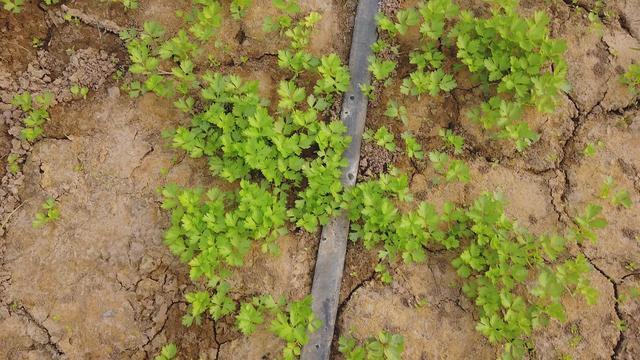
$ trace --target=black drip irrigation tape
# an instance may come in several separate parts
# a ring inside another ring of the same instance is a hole
[[[339,297],[344,265],[349,227],[349,221],[345,214],[332,219],[322,230],[318,251],[312,288],[313,304],[313,310],[315,314],[322,322],[320,329],[310,335],[309,343],[303,348],[301,360],[325,360],[330,358],[331,347],[339,302]],[[370,84],[370,75],[368,69],[368,57],[372,54],[371,46],[377,39],[375,16],[378,10],[378,0],[360,0],[357,9],[350,53],[349,64],[351,76],[351,90],[344,95],[341,118],[347,127],[352,140],[350,147],[344,153],[350,164],[343,170],[341,181],[345,187],[350,187],[356,184],[362,137],[365,125],[368,101],[367,97],[360,90],[360,85]]]

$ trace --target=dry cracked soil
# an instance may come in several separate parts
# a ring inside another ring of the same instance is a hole
[[[187,267],[172,256],[161,240],[170,219],[161,209],[157,188],[168,183],[225,187],[210,176],[206,165],[170,148],[161,131],[189,122],[170,102],[149,94],[130,100],[113,75],[127,67],[126,49],[114,32],[155,18],[173,32],[180,26],[173,13],[191,6],[187,0],[143,0],[137,11],[126,12],[116,3],[78,0],[65,2],[80,19],[76,24],[63,21],[60,7],[46,8],[30,0],[19,15],[0,14],[0,179],[0,359],[151,359],[167,341],[177,342],[181,358],[228,359],[276,359],[283,344],[266,331],[245,338],[234,329],[232,319],[204,322],[202,326],[187,328],[180,325],[186,306],[182,295],[191,288]],[[472,180],[469,184],[433,185],[433,169],[425,162],[409,162],[372,146],[363,146],[359,178],[371,178],[394,164],[409,173],[414,198],[440,204],[450,200],[465,205],[486,190],[501,190],[508,202],[507,213],[536,233],[567,229],[574,214],[593,198],[607,175],[629,190],[636,203],[631,209],[604,207],[609,226],[599,233],[599,241],[571,249],[572,254],[584,254],[595,269],[590,276],[601,297],[593,307],[575,298],[564,299],[569,312],[567,323],[556,323],[534,335],[536,351],[528,355],[534,359],[558,359],[568,353],[575,359],[640,359],[640,299],[618,300],[640,285],[640,248],[640,102],[617,78],[633,62],[640,62],[640,5],[640,0],[618,0],[606,2],[613,15],[605,20],[602,35],[594,31],[586,15],[596,1],[521,1],[524,14],[542,8],[552,15],[552,35],[567,39],[570,89],[555,114],[527,113],[528,121],[542,134],[541,140],[522,156],[505,144],[488,140],[464,114],[483,97],[480,88],[465,85],[464,73],[458,81],[462,86],[446,96],[407,102],[410,125],[426,152],[441,147],[437,129],[450,127],[467,140],[462,157],[470,164]],[[375,277],[376,256],[356,244],[349,244],[335,335],[350,333],[363,340],[383,329],[405,336],[405,359],[494,359],[499,351],[474,329],[479,314],[460,291],[460,281],[451,266],[452,254],[433,247],[425,264],[394,266],[394,283],[385,286]],[[318,235],[297,231],[279,240],[283,254],[274,258],[253,249],[244,268],[232,278],[235,299],[265,292],[299,299],[310,292]],[[275,85],[283,76],[275,55],[282,44],[261,32],[261,20],[272,9],[266,0],[258,0],[240,22],[225,21],[223,38],[230,48],[218,54],[223,72],[236,72],[246,78],[259,79],[262,96],[275,100]],[[302,0],[303,11],[317,10],[324,15],[311,41],[313,53],[334,51],[347,60],[356,1],[352,0]],[[57,97],[43,138],[32,146],[19,138],[21,113],[9,105],[12,95],[27,90],[35,93],[50,89]],[[379,101],[370,102],[367,126],[399,128],[382,115],[387,100],[398,92],[399,81],[383,90]],[[30,223],[43,201],[50,196],[59,202],[62,219],[43,228],[33,229]],[[390,14],[417,1],[384,0],[380,8]],[[87,99],[73,99],[66,89],[78,83],[91,89]],[[9,154],[18,154],[22,171],[12,175],[4,165]],[[401,42],[401,64],[417,39],[410,35]],[[594,157],[586,158],[582,153],[587,143],[603,143]],[[466,8],[482,9],[482,2],[464,1]],[[401,79],[411,68],[400,65],[396,73]],[[32,47],[33,37],[44,40],[41,48]],[[622,331],[614,325],[621,320],[627,325]]]

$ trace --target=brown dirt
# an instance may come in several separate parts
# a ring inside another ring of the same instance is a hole
[[[398,160],[395,164],[411,174],[411,190],[417,200],[426,200],[438,205],[446,200],[466,205],[484,191],[501,191],[508,201],[507,214],[536,233],[565,230],[574,215],[589,202],[598,202],[596,194],[606,176],[611,175],[618,185],[630,191],[635,204],[630,210],[617,208],[602,202],[609,226],[599,233],[599,242],[571,250],[575,254],[584,253],[596,269],[590,277],[600,294],[598,305],[588,306],[581,299],[567,298],[568,321],[563,324],[556,323],[534,334],[536,350],[529,355],[533,359],[557,359],[569,354],[574,359],[640,359],[640,298],[615,301],[640,283],[639,271],[628,266],[640,263],[640,229],[638,200],[640,196],[640,137],[638,101],[617,79],[632,61],[640,61],[639,47],[640,7],[633,1],[607,1],[607,8],[614,11],[612,18],[604,20],[604,33],[601,37],[591,29],[584,10],[592,8],[594,2],[578,3],[581,13],[568,1],[522,1],[524,13],[543,8],[552,14],[553,35],[566,39],[568,44],[569,80],[573,88],[557,111],[549,116],[528,112],[526,118],[542,135],[542,139],[523,155],[517,154],[509,143],[490,140],[465,114],[485,96],[468,81],[464,72],[458,75],[459,88],[452,93],[438,98],[404,99],[398,95],[399,80],[379,93],[379,98],[370,105],[367,126],[373,129],[384,125],[401,133],[403,125],[383,116],[387,100],[396,99],[407,107],[410,119],[409,125],[426,152],[444,147],[437,134],[440,128],[449,128],[464,136],[466,144],[462,157],[470,164],[472,181],[468,184],[434,185],[431,181],[435,174],[426,160],[411,164]],[[350,331],[361,340],[374,335],[382,329],[405,336],[405,359],[493,359],[500,353],[499,347],[490,344],[474,330],[477,314],[473,306],[459,290],[461,284],[450,264],[451,255],[432,248],[426,264],[409,266],[399,263],[394,269],[394,282],[384,287],[374,276],[375,259],[347,256],[346,268],[365,274],[355,281],[346,274],[342,287],[350,290],[339,311],[338,320],[339,335]],[[411,32],[400,40],[400,64],[407,64],[406,55],[416,42]],[[602,140],[605,145],[594,158],[585,158],[581,152],[587,144]],[[398,6],[398,1],[383,1],[384,11],[393,12]],[[400,78],[411,71],[410,67],[401,65],[397,72]],[[625,331],[619,331],[613,323],[621,319],[626,323]],[[401,8],[415,5],[415,1],[400,1]],[[478,9],[476,1],[463,4]],[[347,254],[361,250],[352,246]],[[427,305],[416,306],[423,298]]]
[[[39,9],[35,2],[28,2],[25,7],[24,11],[17,15],[10,15],[5,11],[0,12],[0,42],[2,45],[0,48],[0,61],[3,70],[12,74],[17,74],[25,70],[28,64],[36,58],[37,49],[32,46],[32,42],[33,38],[46,39],[48,32],[48,27],[45,20],[45,13]]]
[[[394,162],[395,154],[381,147],[377,146],[374,143],[366,142],[362,145],[361,152],[361,159],[359,165],[359,177],[362,179],[367,179],[376,178],[380,175],[388,171],[390,166],[392,166]]]
[[[186,268],[162,244],[162,232],[169,220],[159,206],[158,187],[171,182],[192,186],[214,185],[204,161],[195,161],[169,148],[159,133],[187,121],[168,101],[149,95],[131,101],[110,77],[116,69],[126,66],[126,53],[118,37],[86,24],[72,25],[57,22],[56,8],[48,13],[31,1],[19,16],[0,11],[0,162],[0,225],[7,219],[6,235],[0,228],[0,359],[99,359],[150,359],[167,341],[176,341],[183,358],[228,359],[270,359],[278,356],[282,343],[265,331],[244,338],[234,328],[230,318],[187,329],[179,323],[186,307],[182,295],[191,288]],[[607,174],[631,192],[636,205],[630,210],[604,206],[610,225],[600,233],[600,242],[572,250],[584,253],[597,269],[591,279],[601,295],[598,305],[588,306],[578,299],[566,298],[569,322],[553,325],[536,335],[536,359],[556,359],[568,353],[575,359],[640,359],[640,299],[614,300],[640,286],[639,270],[629,270],[629,263],[640,263],[640,111],[635,98],[616,80],[621,70],[639,59],[640,17],[638,1],[610,1],[615,17],[606,21],[602,39],[590,30],[588,19],[567,1],[554,0],[547,3],[522,1],[526,12],[543,7],[553,14],[553,33],[568,40],[571,92],[553,115],[526,114],[543,138],[523,156],[514,152],[509,144],[490,141],[464,115],[483,95],[460,74],[461,88],[442,98],[423,97],[418,101],[397,99],[409,109],[410,127],[425,151],[443,148],[437,131],[444,126],[464,136],[467,145],[462,156],[471,165],[471,184],[433,185],[434,172],[428,162],[409,163],[401,157],[365,144],[360,171],[364,177],[375,176],[393,163],[411,174],[411,189],[417,199],[440,204],[448,200],[465,205],[485,190],[502,190],[509,203],[507,213],[537,233],[565,229],[574,213],[591,200]],[[460,292],[460,283],[450,264],[453,255],[433,248],[426,264],[394,266],[394,283],[384,287],[375,277],[376,255],[350,243],[341,292],[337,336],[351,331],[360,340],[385,329],[405,336],[405,359],[493,359],[500,350],[474,330],[477,314],[473,306]],[[315,234],[293,232],[280,240],[282,255],[274,258],[254,249],[232,281],[236,300],[265,292],[299,299],[310,292],[317,241]],[[222,71],[237,71],[245,78],[259,79],[262,95],[274,101],[276,84],[282,76],[274,55],[282,44],[260,30],[262,19],[273,11],[266,0],[256,0],[243,22],[226,21],[223,38],[229,49],[206,49],[223,64]],[[138,11],[124,12],[120,5],[94,1],[65,2],[93,18],[109,20],[122,27],[139,26],[147,19],[159,20],[173,33],[180,24],[173,12],[189,7],[189,1],[147,0]],[[347,58],[355,1],[302,0],[303,11],[318,10],[324,15],[311,43],[314,53],[334,51]],[[25,90],[39,92],[52,89],[57,101],[45,130],[48,137],[31,146],[16,139],[22,114],[7,105],[14,93]],[[403,126],[382,116],[387,100],[398,93],[399,82],[393,83],[369,109],[368,127],[385,125],[401,134]],[[31,219],[48,195],[57,198],[63,219],[42,229],[31,229]],[[88,100],[73,101],[67,90],[72,82],[92,87]],[[9,153],[19,154],[23,169],[18,175],[9,175],[3,165]],[[585,144],[600,140],[606,145],[593,159],[581,156]],[[417,2],[391,0],[382,2],[388,14]],[[32,48],[32,37],[45,40],[43,49]],[[628,324],[622,333],[612,323],[620,319]],[[583,1],[576,6],[589,9],[594,1]],[[410,67],[400,67],[398,77],[406,76]],[[401,43],[406,51],[415,33]],[[239,61],[241,56],[249,57],[245,65]],[[465,5],[478,8],[478,0]],[[399,61],[406,63],[404,50]]]

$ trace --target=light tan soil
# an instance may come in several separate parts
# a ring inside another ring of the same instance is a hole
[[[265,331],[244,338],[234,329],[231,318],[185,329],[180,322],[186,306],[182,295],[191,288],[186,266],[173,257],[161,242],[168,215],[161,210],[157,187],[172,182],[192,186],[226,185],[211,178],[205,161],[195,161],[170,148],[160,132],[189,121],[168,102],[151,95],[131,100],[111,77],[116,69],[126,67],[126,51],[117,36],[84,24],[55,23],[58,9],[47,12],[31,1],[19,16],[0,11],[0,201],[0,225],[7,219],[6,233],[0,235],[0,359],[143,359],[152,357],[165,342],[176,341],[182,358],[229,359],[276,359],[283,344]],[[516,154],[508,143],[490,142],[464,114],[484,96],[462,74],[458,80],[462,87],[448,96],[406,101],[413,130],[426,152],[443,147],[437,131],[444,126],[464,135],[467,146],[462,156],[471,166],[472,182],[466,185],[433,185],[434,172],[428,162],[409,163],[403,154],[381,153],[373,147],[363,147],[362,176],[375,176],[392,162],[411,174],[411,189],[417,199],[441,204],[448,199],[464,205],[486,190],[504,191],[510,215],[536,233],[565,229],[573,215],[594,198],[606,174],[631,192],[636,206],[629,210],[604,206],[610,225],[600,233],[600,242],[573,249],[574,255],[582,251],[596,268],[591,278],[601,297],[597,305],[588,306],[578,299],[567,298],[568,323],[555,324],[535,335],[537,351],[530,357],[551,360],[570,353],[574,359],[640,359],[640,300],[614,301],[640,284],[640,273],[627,265],[640,262],[640,110],[635,99],[616,78],[640,53],[630,49],[640,47],[640,5],[637,0],[610,1],[615,16],[606,22],[603,38],[592,32],[584,13],[560,0],[543,2],[523,1],[524,12],[544,8],[552,14],[554,35],[568,39],[571,91],[554,115],[527,114],[543,138],[524,155]],[[394,283],[385,287],[375,277],[376,256],[358,244],[348,246],[336,337],[349,331],[361,340],[384,329],[405,336],[405,359],[494,359],[499,350],[473,329],[478,316],[473,305],[460,292],[460,282],[450,264],[454,255],[434,247],[426,264],[394,267]],[[299,299],[310,292],[318,236],[294,231],[280,241],[282,255],[273,258],[254,248],[243,269],[232,278],[235,299],[266,293]],[[227,53],[213,47],[207,50],[221,61],[223,72],[237,72],[246,78],[259,79],[263,97],[276,100],[274,88],[284,75],[277,67],[275,53],[284,44],[261,32],[262,19],[273,12],[268,0],[257,0],[242,22],[226,20],[222,39],[230,45]],[[139,26],[150,18],[161,22],[173,33],[180,25],[173,12],[190,7],[190,1],[142,0],[140,10],[125,13],[120,5],[93,1],[67,1],[67,5],[97,19],[108,20],[122,27]],[[303,11],[319,10],[324,16],[312,41],[312,51],[318,54],[334,50],[347,59],[355,0],[302,0]],[[8,105],[15,92],[53,90],[58,99],[45,130],[47,137],[31,146],[16,139],[21,115]],[[62,220],[40,229],[32,229],[31,222],[43,201],[51,195],[60,203]],[[397,81],[369,109],[368,127],[376,128],[383,124],[401,133],[402,126],[383,117],[386,100],[398,93]],[[91,87],[89,99],[72,101],[67,89],[74,82]],[[8,153],[18,153],[23,169],[18,175],[7,174],[4,164]],[[606,145],[591,159],[581,155],[586,144],[600,140]],[[416,2],[383,1],[385,12]],[[33,36],[46,40],[39,51],[31,46]],[[613,323],[621,318],[628,324],[621,333]],[[578,1],[577,8],[592,8],[594,1]],[[412,68],[400,67],[397,78],[405,76]],[[403,50],[409,50],[410,38],[403,40]],[[407,63],[405,51],[399,61]],[[478,1],[465,3],[478,8]]]

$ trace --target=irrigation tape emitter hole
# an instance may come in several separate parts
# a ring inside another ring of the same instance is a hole
[[[310,335],[309,341],[303,350],[301,360],[329,359],[339,301],[339,297],[344,265],[349,227],[349,220],[343,215],[332,219],[322,230],[318,251],[312,288],[313,304],[313,310],[315,314],[323,322],[319,330]],[[345,152],[345,156],[348,160],[348,166],[343,170],[342,179],[343,185],[347,187],[353,186],[356,182],[362,136],[365,124],[368,100],[360,89],[360,85],[368,85],[370,81],[370,75],[368,69],[368,58],[372,53],[371,46],[377,39],[375,16],[378,10],[378,0],[359,0],[353,32],[349,63],[351,75],[351,89],[344,95],[341,116],[342,120],[348,128],[348,133],[352,139],[350,146]]]

